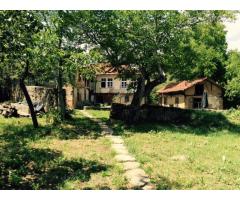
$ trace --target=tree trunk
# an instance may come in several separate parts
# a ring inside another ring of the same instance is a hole
[[[32,121],[34,128],[38,128],[38,123],[37,119],[36,114],[34,111],[34,109],[33,104],[28,92],[26,87],[24,81],[28,74],[28,63],[27,61],[27,65],[25,69],[25,70],[20,79],[20,87],[24,95],[26,100],[29,107],[32,120]]]
[[[145,103],[148,103],[148,99],[150,94],[153,89],[153,88],[162,83],[166,80],[165,76],[163,72],[161,72],[158,79],[156,79],[152,81],[148,80],[146,84],[145,83],[145,79],[143,78],[139,78],[137,82],[137,89],[135,93],[134,94],[133,99],[131,105],[136,106],[140,106],[143,99],[145,96]]]
[[[140,106],[142,101],[144,97],[145,89],[145,82],[144,77],[143,79],[142,77],[138,79],[137,82],[137,88],[134,94],[133,99],[131,103],[132,106],[136,106],[138,107]]]
[[[59,69],[58,72],[57,84],[59,85],[57,86],[58,92],[58,109],[60,113],[61,119],[62,120],[64,120],[66,115],[65,102],[64,94],[63,85],[63,77],[61,69]]]
[[[63,64],[63,59],[61,56],[59,59],[58,73],[57,78],[57,82],[58,98],[58,110],[60,113],[61,120],[64,120],[66,116],[65,98],[64,94],[63,85],[63,68],[62,70]],[[60,30],[59,41],[58,45],[59,51],[62,47],[62,41],[63,33],[61,28]]]

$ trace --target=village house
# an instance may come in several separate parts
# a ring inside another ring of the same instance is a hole
[[[199,108],[214,109],[223,109],[223,91],[221,87],[215,82],[207,78],[201,78],[191,81],[182,81],[177,83],[173,83],[169,84],[165,87],[163,89],[159,90],[159,94],[160,96],[159,101],[160,105],[170,107],[177,107],[187,109],[195,109]]]
[[[94,66],[96,71],[95,79],[90,81],[85,79],[81,74],[77,73],[76,79],[76,83],[74,86],[70,85],[65,86],[66,94],[66,103],[69,108],[75,108],[83,102],[110,104],[113,102],[125,104],[130,104],[132,100],[133,96],[133,90],[128,90],[128,86],[131,80],[126,80],[118,78],[118,71],[112,67],[110,63],[101,63]]]

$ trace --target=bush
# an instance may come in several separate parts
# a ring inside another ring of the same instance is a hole
[[[225,113],[227,116],[235,120],[240,120],[240,109],[231,108],[231,109],[226,110]]]
[[[83,109],[84,106],[89,106],[94,105],[89,101],[81,101],[83,102],[78,102],[76,106],[78,109]]]
[[[56,124],[61,122],[61,116],[60,112],[56,109],[50,109],[46,114],[46,123],[51,124]]]

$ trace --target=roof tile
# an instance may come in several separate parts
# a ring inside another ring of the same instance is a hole
[[[176,83],[171,83],[164,87],[163,89],[159,90],[159,93],[169,93],[174,92],[183,91],[193,86],[206,80],[207,80],[207,77],[202,78],[191,81],[186,81],[186,80]]]

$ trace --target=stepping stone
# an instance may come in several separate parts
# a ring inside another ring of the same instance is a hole
[[[148,184],[141,188],[144,190],[155,190],[157,188],[152,184],[150,183]]]
[[[125,154],[119,154],[121,155],[117,155],[115,156],[116,160],[118,160],[120,162],[126,162],[131,161],[135,161],[135,158],[129,155]]]
[[[124,168],[126,171],[138,168],[140,167],[140,164],[137,162],[124,162],[123,164]]]
[[[115,137],[117,138],[112,137],[111,140],[114,144],[123,144],[124,142],[122,138]]]
[[[183,155],[178,155],[171,157],[171,160],[176,161],[186,161],[188,159],[187,156]]]
[[[113,131],[111,129],[107,128],[102,128],[102,133],[105,134],[112,134]]]
[[[126,148],[117,148],[119,149],[114,149],[117,154],[121,154],[128,155],[129,154]]]
[[[127,150],[125,146],[123,145],[125,144],[112,144],[112,148],[117,149],[122,149],[120,148],[125,149]]]
[[[130,170],[126,172],[126,177],[128,178],[130,185],[134,188],[136,188],[144,186],[149,183],[150,180],[143,170],[139,168],[131,170]]]

